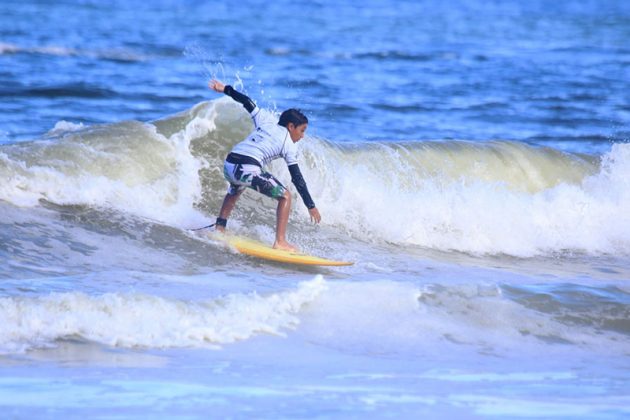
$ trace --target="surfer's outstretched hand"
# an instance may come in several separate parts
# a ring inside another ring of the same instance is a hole
[[[208,82],[208,87],[213,90],[219,93],[223,93],[225,88],[225,85],[221,82],[217,80],[213,79],[212,80]]]
[[[311,218],[311,221],[317,224],[318,223],[321,221],[321,216],[317,208],[313,207],[315,208],[309,209],[309,213]]]

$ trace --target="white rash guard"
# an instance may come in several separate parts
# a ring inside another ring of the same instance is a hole
[[[236,145],[232,150],[233,153],[251,157],[255,159],[259,162],[262,168],[277,158],[282,157],[286,162],[288,166],[293,165],[298,163],[298,157],[297,148],[294,142],[293,142],[287,129],[277,124],[277,118],[270,112],[256,106],[250,113],[256,129],[244,140]]]

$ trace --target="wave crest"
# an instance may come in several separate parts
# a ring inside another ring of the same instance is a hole
[[[54,346],[57,340],[74,337],[114,346],[163,348],[170,347],[183,347],[226,344],[247,339],[260,333],[277,334],[300,323],[297,315],[302,307],[315,299],[327,286],[321,275],[310,281],[302,282],[296,290],[262,296],[255,293],[247,294],[233,294],[220,298],[193,302],[176,300],[147,295],[116,293],[93,296],[78,292],[56,293],[41,297],[10,297],[0,298],[0,317],[3,327],[0,333],[0,353],[22,352],[33,348]]]

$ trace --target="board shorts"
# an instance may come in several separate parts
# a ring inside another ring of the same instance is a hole
[[[267,172],[263,171],[261,167],[257,165],[250,164],[232,163],[225,160],[224,167],[224,177],[230,184],[228,188],[227,194],[231,195],[235,195],[241,192],[248,187],[257,191],[271,198],[278,199],[282,198],[287,190],[273,175]]]

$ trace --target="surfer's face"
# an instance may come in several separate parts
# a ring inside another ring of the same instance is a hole
[[[301,124],[297,126],[296,127],[293,123],[289,123],[287,126],[287,130],[289,131],[292,141],[295,143],[299,141],[303,138],[308,125],[307,123]]]

